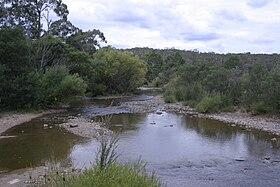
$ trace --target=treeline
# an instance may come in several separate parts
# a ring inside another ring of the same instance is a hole
[[[43,1],[30,1],[26,0],[20,1],[5,0],[0,2],[0,106],[0,110],[6,110],[28,108],[42,108],[55,106],[61,102],[64,102],[73,96],[83,94],[89,91],[92,95],[107,94],[116,94],[130,92],[132,91],[144,82],[147,69],[145,62],[130,53],[107,47],[101,49],[101,45],[106,43],[106,39],[101,31],[95,29],[87,31],[84,31],[76,27],[67,19],[68,13],[67,7],[61,0]],[[55,21],[49,19],[49,14],[53,14],[57,16]]]
[[[201,112],[237,111],[235,110],[250,111],[255,114],[264,113],[280,113],[280,55],[276,54],[252,54],[248,53],[240,54],[227,54],[201,53],[197,51],[187,51],[171,49],[161,50],[157,50],[146,48],[136,48],[128,50],[137,55],[142,59],[146,61],[148,65],[148,69],[147,80],[154,86],[161,86],[165,88],[165,92],[164,97],[167,102],[182,101],[187,105],[194,107]]]

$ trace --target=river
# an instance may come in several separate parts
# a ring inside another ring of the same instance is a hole
[[[71,165],[80,168],[89,167],[94,162],[98,143],[95,139],[85,139],[72,134],[58,126],[68,116],[83,116],[95,118],[99,115],[113,114],[109,128],[119,134],[120,139],[119,144],[120,162],[135,161],[139,159],[147,163],[148,172],[155,171],[160,179],[168,186],[265,186],[280,186],[280,149],[279,142],[272,141],[272,136],[267,133],[256,131],[247,131],[238,127],[234,127],[212,120],[203,119],[187,115],[165,112],[159,113],[129,114],[124,110],[117,110],[110,105],[111,100],[96,100],[86,99],[73,104],[70,112],[59,114],[54,114],[35,119],[28,123],[17,126],[6,131],[3,135],[14,136],[14,138],[0,139],[0,173],[8,173],[16,169],[40,166],[54,158],[63,165],[67,166]],[[125,100],[138,100],[150,98],[149,96],[129,97]],[[114,103],[123,102],[119,100]],[[48,127],[43,126],[47,123]]]

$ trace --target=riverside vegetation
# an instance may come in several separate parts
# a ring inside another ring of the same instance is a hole
[[[186,51],[173,49],[157,50],[146,48],[136,48],[128,50],[147,62],[148,66],[147,80],[154,86],[160,86],[165,88],[164,98],[166,102],[171,102],[180,101],[197,109],[197,111],[205,113],[209,112],[232,111],[239,110],[256,114],[269,113],[276,114],[280,114],[280,55],[276,54],[252,54],[248,53],[240,54],[227,54],[201,53],[197,51]]]
[[[90,92],[94,95],[115,94],[132,91],[144,82],[147,69],[146,63],[131,53],[113,49],[110,47],[99,49],[101,44],[107,42],[102,32],[96,29],[84,31],[76,27],[67,19],[68,13],[67,7],[61,0],[47,1],[17,1],[5,0],[0,3],[0,83],[0,110],[7,110],[35,108],[36,109],[52,107],[66,101],[73,96],[78,95],[82,95],[86,92]],[[49,19],[49,14],[56,15],[57,20]]]
[[[67,173],[61,172],[59,166],[55,165],[54,163],[50,164],[44,175],[30,182],[31,186],[56,186],[78,187],[82,186],[103,187],[131,186],[140,187],[146,186],[153,187],[163,186],[154,173],[150,174],[146,171],[146,167],[144,163],[140,160],[136,161],[138,162],[121,164],[117,162],[118,155],[117,150],[118,139],[117,136],[110,137],[112,138],[106,137],[100,138],[100,144],[98,152],[97,151],[96,162],[92,168],[87,169],[83,171],[72,170],[72,171]]]

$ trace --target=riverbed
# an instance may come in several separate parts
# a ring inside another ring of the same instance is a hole
[[[95,156],[98,145],[98,141],[94,138],[84,138],[74,134],[60,127],[60,124],[65,123],[70,116],[77,118],[87,118],[97,123],[100,119],[100,115],[112,115],[111,122],[106,128],[119,134],[120,139],[119,144],[120,162],[134,161],[140,159],[147,163],[148,171],[155,171],[162,181],[168,186],[280,186],[280,148],[279,137],[269,133],[256,130],[247,130],[242,127],[226,124],[214,120],[202,118],[196,115],[188,115],[163,108],[161,104],[154,100],[153,96],[142,95],[118,99],[114,98],[108,99],[103,98],[99,99],[84,98],[73,104],[68,112],[41,117],[10,129],[2,134],[12,138],[0,139],[0,180],[14,171],[25,168],[44,166],[50,159],[54,158],[64,166],[73,166],[79,168],[89,167],[95,160]],[[146,102],[145,106],[149,105],[146,110],[139,106],[141,102]],[[127,102],[134,102],[133,110]]]

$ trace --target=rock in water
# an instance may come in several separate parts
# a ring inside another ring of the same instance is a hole
[[[275,141],[274,142],[278,140],[276,138],[272,138],[271,141]]]
[[[76,124],[70,124],[70,128],[74,128],[79,126]]]

